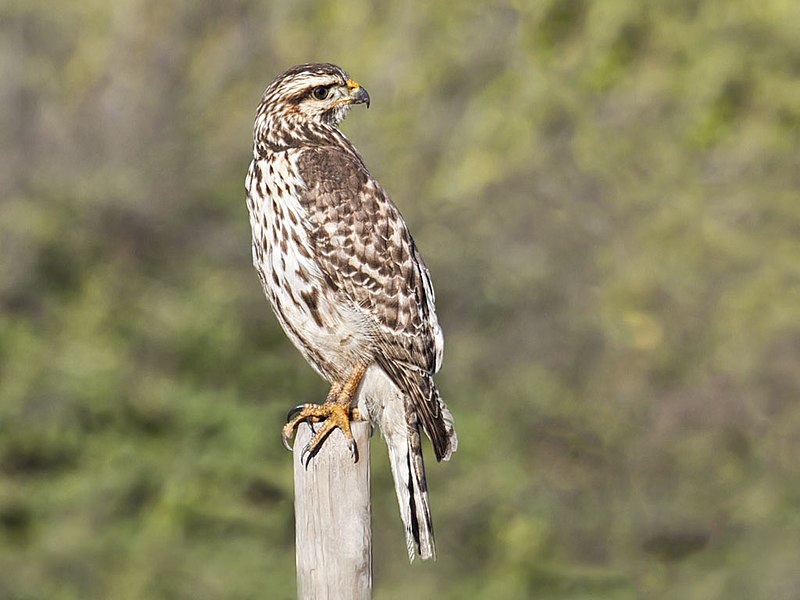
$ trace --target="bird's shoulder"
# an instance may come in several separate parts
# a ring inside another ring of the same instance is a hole
[[[402,215],[378,181],[371,175],[357,151],[350,146],[324,146],[305,149],[297,154],[295,161],[303,189],[298,198],[314,226],[324,228],[330,237],[351,237],[364,244],[356,244],[355,255],[387,250],[394,244],[397,252],[408,254],[413,242]],[[402,260],[403,256],[396,256],[395,260]]]
[[[295,158],[299,176],[304,183],[307,191],[315,198],[333,197],[339,200],[356,199],[369,188],[380,188],[369,172],[357,151],[351,145],[336,145],[312,146],[298,149]]]

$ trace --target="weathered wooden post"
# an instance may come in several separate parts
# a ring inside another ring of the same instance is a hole
[[[303,422],[297,429],[295,442],[294,463],[296,558],[298,597],[302,600],[367,600],[371,599],[372,577],[370,486],[370,425],[365,422],[351,422],[351,429],[358,448],[359,460],[354,464],[341,431],[333,430],[306,468],[301,462],[302,452],[312,434],[311,427]]]

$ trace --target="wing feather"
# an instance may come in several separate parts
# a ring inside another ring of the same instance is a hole
[[[307,186],[300,200],[309,216],[319,266],[335,285],[345,301],[364,315],[376,345],[376,360],[402,391],[410,397],[416,407],[422,424],[432,441],[438,459],[449,456],[451,449],[452,424],[447,425],[441,411],[441,402],[432,377],[442,363],[443,337],[435,311],[433,288],[429,273],[397,208],[378,183],[371,176],[358,155],[336,146],[304,149],[298,160],[300,175]]]

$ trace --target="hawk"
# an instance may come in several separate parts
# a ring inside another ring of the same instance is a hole
[[[427,268],[397,207],[369,172],[356,148],[337,127],[353,104],[370,104],[368,92],[339,67],[325,62],[294,66],[276,77],[266,88],[255,117],[253,156],[246,178],[247,203],[252,231],[252,257],[263,288],[281,327],[315,371],[331,385],[325,403],[298,405],[281,433],[286,446],[300,421],[323,421],[303,452],[307,464],[334,427],[342,430],[355,461],[358,453],[350,431],[350,419],[361,418],[378,425],[387,444],[410,560],[418,553],[424,559],[436,556],[420,438],[420,428],[430,437],[437,460],[449,459],[458,446],[452,416],[440,396],[432,377],[442,363],[443,337],[435,312],[433,287]]]

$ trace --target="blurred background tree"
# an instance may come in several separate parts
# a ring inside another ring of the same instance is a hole
[[[324,396],[325,388],[279,331],[250,264],[243,179],[250,155],[252,115],[271,77],[292,64],[318,59],[339,63],[371,92],[373,109],[352,112],[344,128],[404,213],[433,273],[447,344],[440,386],[456,418],[462,445],[451,464],[428,467],[440,560],[408,567],[383,444],[373,444],[376,598],[700,599],[795,599],[800,588],[800,403],[800,4],[794,2],[570,0],[459,2],[257,2],[11,0],[0,5],[0,543],[1,599],[241,599],[294,597],[291,463],[278,436],[288,407]]]

